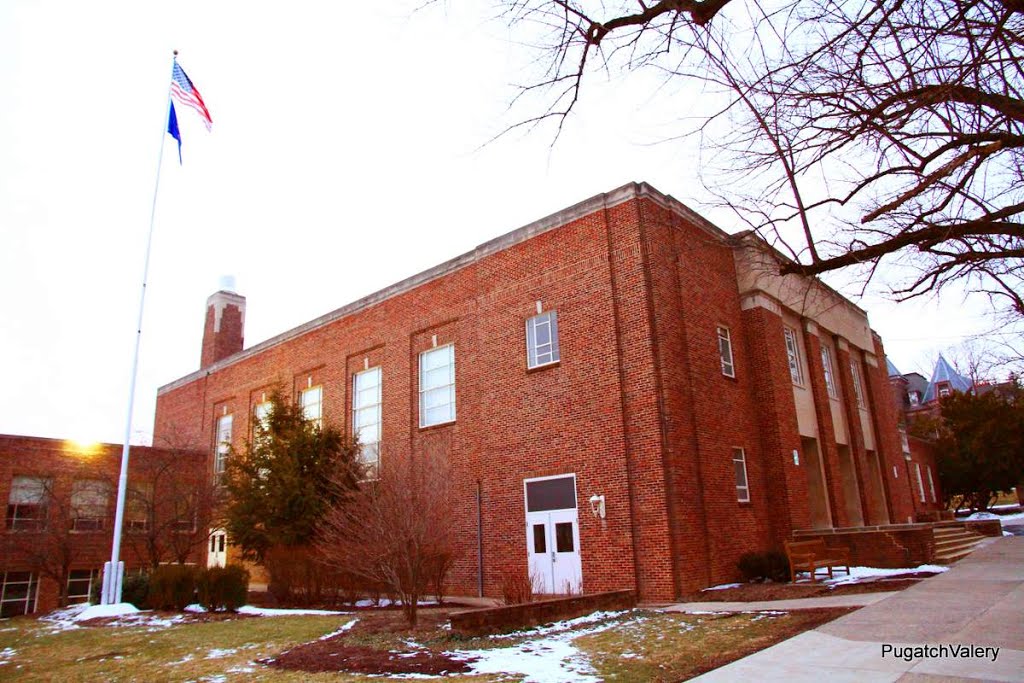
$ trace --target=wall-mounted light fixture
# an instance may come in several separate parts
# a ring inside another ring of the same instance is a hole
[[[593,494],[589,500],[592,513],[595,517],[604,519],[606,515],[605,506],[605,497],[602,495]]]

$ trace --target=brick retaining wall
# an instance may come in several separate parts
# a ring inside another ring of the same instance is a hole
[[[452,629],[459,632],[469,634],[482,634],[502,631],[514,628],[533,626],[584,615],[598,610],[619,610],[633,608],[636,604],[636,593],[631,590],[591,594],[497,607],[454,612],[450,614]]]

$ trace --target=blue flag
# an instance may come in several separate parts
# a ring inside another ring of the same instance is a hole
[[[167,131],[172,137],[176,139],[178,143],[179,159],[179,164],[182,165],[181,152],[181,136],[178,126],[174,104],[172,101],[170,105]]]

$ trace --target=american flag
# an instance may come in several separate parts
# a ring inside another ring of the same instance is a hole
[[[212,129],[212,120],[199,92],[182,68],[175,62],[173,66],[171,89],[171,97],[184,106],[194,109],[201,117],[208,131]]]

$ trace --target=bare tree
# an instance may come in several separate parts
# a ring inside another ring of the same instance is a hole
[[[400,598],[409,626],[416,626],[418,601],[429,588],[443,584],[443,575],[450,566],[454,551],[454,534],[452,528],[452,507],[449,496],[450,472],[442,457],[429,453],[417,458],[388,460],[379,480],[363,482],[361,488],[329,511],[318,533],[318,549],[329,564],[370,584],[383,585]]]
[[[1020,219],[1024,204],[1024,4],[1019,0],[907,0],[889,3],[830,0],[781,0],[772,4],[735,0],[675,0],[589,3],[582,0],[506,0],[507,17],[544,51],[547,71],[523,89],[522,95],[541,94],[547,103],[519,126],[554,121],[560,130],[577,103],[585,80],[593,70],[655,68],[675,79],[692,79],[722,95],[721,107],[686,133],[699,135],[713,167],[707,169],[705,184],[764,238],[792,258],[781,265],[781,272],[814,275],[856,265],[867,283],[884,257],[901,268],[889,285],[898,301],[934,292],[954,281],[989,297],[994,307],[1017,321],[1024,316],[1024,235]]]

